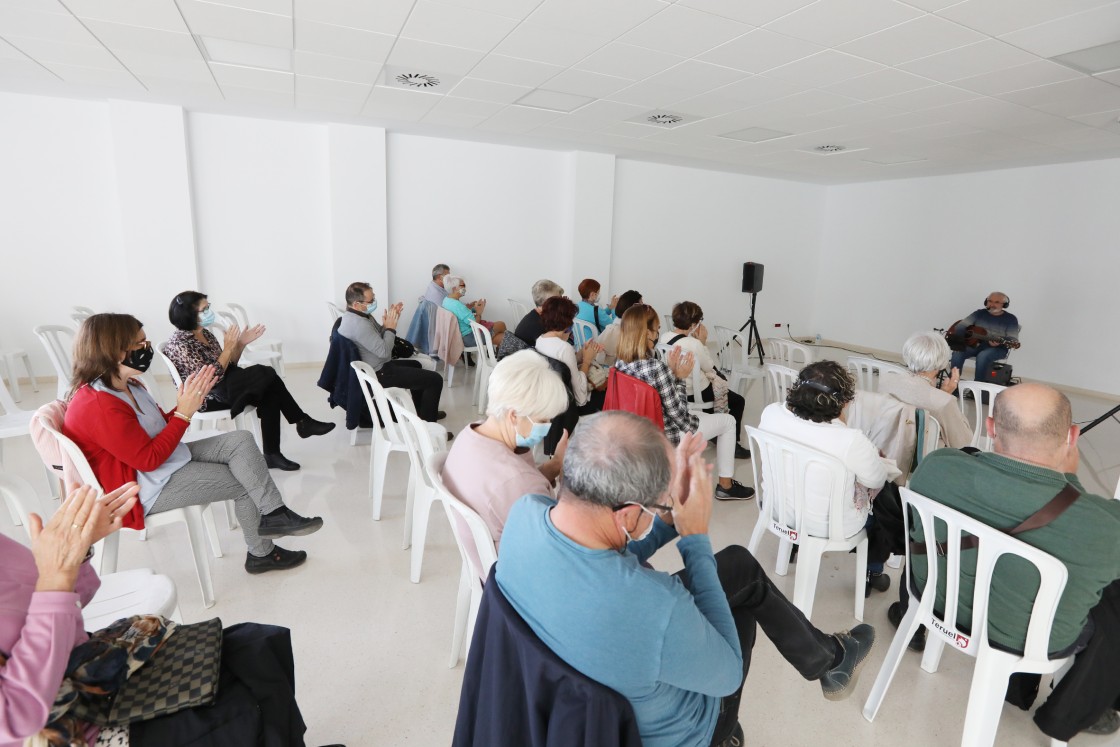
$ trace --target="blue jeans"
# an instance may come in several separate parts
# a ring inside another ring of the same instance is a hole
[[[974,380],[980,381],[984,380],[983,374],[994,362],[1004,359],[1008,356],[1008,348],[1001,346],[990,346],[985,341],[974,347],[966,347],[964,351],[953,352],[951,360],[951,368],[962,369],[965,361],[972,357],[976,357],[976,369]]]

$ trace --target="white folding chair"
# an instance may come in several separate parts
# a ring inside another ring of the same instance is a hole
[[[698,362],[694,362],[690,377],[690,381],[693,394],[693,401],[688,402],[688,409],[693,412],[701,412],[712,405],[702,401],[701,393],[710,383],[701,371]],[[655,352],[662,361],[667,363],[669,354],[675,346],[662,343],[658,343],[655,347]]]
[[[490,331],[476,322],[471,320],[470,324],[477,344],[478,354],[477,358],[474,395],[472,400],[478,403],[479,413],[485,413],[488,395],[487,391],[490,374],[497,364],[496,353]]]
[[[580,319],[574,319],[572,332],[576,351],[580,350],[589,341],[596,339],[598,331],[595,325]]]
[[[369,411],[373,421],[369,481],[369,496],[372,502],[372,516],[374,521],[380,521],[385,478],[390,454],[395,452],[409,455],[409,446],[403,423],[395,421],[392,416],[393,409],[388,398],[373,369],[363,361],[353,361],[351,365],[357,375]],[[415,490],[416,474],[410,469],[406,495],[406,507],[412,503]],[[382,427],[378,426],[380,411]]]
[[[463,365],[465,373],[468,368],[468,354],[474,354],[477,360],[479,353],[480,340],[476,335],[475,340],[476,344],[473,346],[467,346],[464,340],[464,345],[460,361]],[[445,377],[447,385],[449,388],[453,385],[454,373],[457,365],[452,365],[449,361],[445,361]],[[461,334],[457,324],[456,325],[456,333]]]
[[[177,603],[177,593],[173,581],[166,576],[156,575],[148,568],[101,575],[99,589],[82,611],[84,627],[90,630],[98,630],[123,617],[139,614],[157,614],[177,620],[183,619]],[[26,481],[14,475],[0,473],[0,497],[8,506],[11,513],[18,513],[24,526],[29,528],[28,515],[34,511],[46,522],[60,505],[54,499],[48,502],[40,499]]]
[[[214,429],[228,422],[235,429],[249,431],[253,435],[258,447],[263,449],[263,442],[255,407],[247,404],[240,414],[234,417],[229,409],[217,409],[197,412],[192,416],[190,430],[195,431],[204,431],[207,425]],[[165,365],[171,377],[174,388],[177,392],[182,385],[182,379],[175,365],[166,355],[163,350],[165,343],[154,347],[157,355]]]
[[[91,308],[83,306],[72,306],[73,310],[70,317],[74,324],[75,328],[79,328],[84,321],[95,313]]]
[[[265,339],[261,339],[251,344],[248,349],[258,353],[267,352],[273,352],[277,354],[276,365],[278,371],[283,377],[284,369],[282,347],[282,341]],[[242,305],[235,303],[227,303],[226,305],[237,321],[242,330],[251,326],[246,308]]]
[[[411,547],[410,580],[419,584],[428,524],[433,501],[441,499],[426,468],[430,457],[447,451],[447,430],[441,425],[424,421],[416,414],[405,390],[391,389],[385,392],[391,400],[395,414],[403,420],[403,428],[408,445],[412,474],[418,475],[413,493],[406,504],[404,549]]]
[[[854,475],[838,459],[805,445],[749,426],[745,426],[750,444],[755,485],[759,492],[759,518],[754,528],[748,548],[752,554],[757,554],[757,548],[766,530],[780,539],[775,573],[785,576],[788,571],[790,544],[800,546],[794,589],[793,603],[810,619],[812,612],[821,558],[824,552],[846,552],[856,548],[855,589],[855,619],[863,621],[868,545],[866,530],[845,537],[843,529],[844,507],[852,501],[855,482]],[[827,484],[829,505],[828,537],[809,536],[805,530],[807,476],[815,474],[818,484]]]
[[[204,607],[208,608],[214,605],[215,599],[211,573],[205,547],[207,531],[203,506],[194,505],[145,515],[145,529],[157,528],[179,522],[186,524],[188,544],[194,561]],[[84,454],[73,441],[57,430],[46,417],[39,416],[39,422],[57,441],[61,450],[66,454],[76,467],[82,483],[93,487],[100,493],[104,492]],[[101,546],[91,562],[99,575],[117,572],[118,553],[120,532],[115,532],[100,542]],[[215,556],[221,557],[221,548],[210,544]],[[210,531],[211,543],[217,535]]]
[[[1008,387],[992,383],[960,380],[958,384],[958,401],[962,413],[968,419],[965,394],[970,391],[973,395],[973,437],[970,446],[991,452],[992,442],[987,433],[983,399],[987,396],[987,412],[991,413],[996,397]]]
[[[61,325],[41,325],[34,328],[34,332],[44,346],[57,378],[57,398],[65,400],[69,391],[73,371],[72,358],[72,352],[75,335],[75,331],[69,327]]]
[[[460,658],[468,653],[470,640],[482,595],[484,582],[497,558],[495,543],[485,520],[475,511],[450,492],[442,479],[442,471],[447,455],[440,453],[431,456],[428,463],[428,472],[448,516],[462,561],[453,632],[452,649],[448,667],[455,667]]]
[[[889,374],[907,374],[907,369],[901,366],[872,358],[860,356],[849,356],[847,359],[848,367],[853,373],[856,383],[856,387],[861,390],[875,392],[879,390],[877,382],[882,380],[882,376]]]
[[[523,303],[512,298],[507,299],[507,300],[515,317],[511,328],[516,326],[524,316],[528,314],[529,308]]]
[[[765,376],[765,400],[767,404],[775,402],[785,402],[789,390],[798,379],[798,371],[788,367],[773,363],[766,363],[763,368]]]
[[[768,358],[773,362],[799,371],[804,366],[814,362],[814,351],[808,346],[791,340],[780,338],[768,338],[764,341],[769,352]]]
[[[718,355],[718,364],[728,379],[729,388],[746,397],[755,380],[765,379],[765,371],[757,362],[757,356],[752,356],[748,340],[740,333],[730,328],[716,325],[714,328],[719,346]],[[748,382],[745,391],[740,387],[743,381]]]
[[[964,723],[961,747],[987,747],[994,744],[1009,675],[1015,672],[1053,674],[1063,668],[1069,658],[1049,659],[1050,629],[1068,577],[1066,565],[1050,555],[985,524],[903,487],[901,493],[907,538],[910,534],[912,514],[916,516],[930,549],[927,576],[920,600],[914,596],[897,630],[863,710],[864,718],[873,721],[913,635],[923,625],[929,634],[921,666],[926,672],[936,673],[945,644],[976,659]],[[996,562],[1003,556],[1015,556],[1034,566],[1041,582],[1033,604],[1022,655],[990,647],[988,635],[988,611]],[[973,599],[961,599],[962,534],[977,538]],[[971,630],[963,630],[957,626],[958,608],[963,603],[972,605]],[[944,587],[944,613],[936,611],[937,589]],[[907,568],[912,568],[913,545],[907,543]],[[935,536],[947,538],[943,544],[934,541],[935,528],[946,527]]]
[[[284,376],[284,366],[281,348],[283,343],[262,342],[258,341],[244,347],[240,360],[245,363],[251,365],[259,364],[273,367],[279,375]],[[213,327],[223,332],[234,324],[241,326],[237,318],[233,313],[225,311],[218,311]]]
[[[0,382],[5,378],[9,381],[11,396],[17,402],[22,400],[19,381],[19,373],[17,369],[17,363],[21,363],[28,375],[31,386],[35,392],[39,391],[37,380],[28,353],[23,348],[0,348],[0,367],[4,368],[0,375]]]
[[[326,301],[330,318],[332,324],[341,317],[345,310],[333,302]]]

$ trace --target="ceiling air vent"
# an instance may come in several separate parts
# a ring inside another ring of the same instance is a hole
[[[418,89],[431,89],[439,86],[441,82],[439,78],[429,74],[417,73],[402,73],[395,76],[396,82],[403,86]]]
[[[673,125],[683,121],[683,117],[672,114],[654,114],[647,117],[647,121],[656,125]]]
[[[660,128],[671,129],[693,123],[699,120],[696,116],[663,110],[653,110],[632,117],[624,121],[638,124],[655,126]]]
[[[841,152],[841,151],[845,150],[845,146],[830,144],[816,146],[814,150],[818,152],[828,154]]]

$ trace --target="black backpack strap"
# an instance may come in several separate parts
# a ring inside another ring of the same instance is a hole
[[[679,334],[669,340],[666,344],[669,345],[673,345],[683,338],[688,335],[683,334]]]

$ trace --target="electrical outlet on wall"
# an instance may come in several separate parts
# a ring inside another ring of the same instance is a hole
[[[773,324],[774,328],[782,328],[783,324],[784,323],[778,322],[777,322]]]

